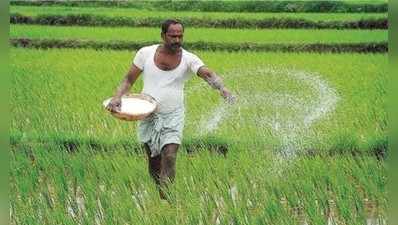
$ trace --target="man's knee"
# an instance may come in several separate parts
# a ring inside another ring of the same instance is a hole
[[[162,157],[168,158],[171,159],[175,159],[178,151],[179,145],[177,144],[168,144],[166,145],[165,145],[163,150],[162,153]]]

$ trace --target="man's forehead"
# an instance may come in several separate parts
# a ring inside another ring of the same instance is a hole
[[[183,32],[183,28],[181,24],[171,24],[168,29],[167,33],[181,33]]]

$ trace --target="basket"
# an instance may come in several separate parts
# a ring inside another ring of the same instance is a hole
[[[154,98],[148,95],[144,94],[128,94],[123,96],[122,96],[121,100],[122,100],[121,108],[122,110],[119,112],[110,112],[113,116],[119,119],[127,121],[133,121],[142,120],[146,118],[151,114],[157,110],[158,106],[158,104]],[[149,111],[145,113],[131,113],[123,112],[123,106],[123,102],[127,102],[126,100],[130,99],[128,98],[139,99],[144,100],[152,104],[152,110]],[[108,98],[103,103],[104,108],[108,105],[112,98]]]

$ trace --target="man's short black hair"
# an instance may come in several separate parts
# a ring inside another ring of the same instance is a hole
[[[162,24],[161,29],[162,34],[165,34],[168,30],[170,25],[179,24],[182,26],[184,32],[184,27],[182,23],[180,21],[173,19],[169,19],[165,20]]]

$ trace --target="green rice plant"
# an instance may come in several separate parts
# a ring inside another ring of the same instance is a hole
[[[241,102],[234,106],[223,105],[220,97],[214,92],[200,79],[192,77],[186,85],[186,111],[185,139],[184,146],[208,146],[206,142],[216,144],[218,150],[231,148],[226,143],[241,146],[252,146],[279,151],[293,150],[297,153],[335,153],[340,152],[355,153],[380,152],[380,148],[386,148],[386,144],[375,144],[374,137],[385,139],[385,93],[374,87],[375,82],[385,87],[386,79],[387,62],[385,54],[366,55],[358,54],[315,54],[255,53],[197,52],[207,65],[224,77],[227,85],[241,98]],[[132,60],[133,53],[127,51],[57,50],[41,50],[11,49],[12,90],[11,97],[12,120],[11,125],[11,135],[14,142],[32,142],[53,143],[67,147],[72,150],[80,145],[88,145],[94,148],[117,146],[133,150],[137,144],[135,129],[137,123],[128,123],[114,119],[102,108],[102,101],[112,95]],[[142,85],[140,79],[131,91],[140,92]],[[284,123],[291,120],[293,126]],[[204,113],[203,107],[211,109]],[[326,106],[321,102],[331,102]],[[324,114],[321,109],[330,111]]]
[[[359,156],[355,158],[345,156],[325,157],[303,157],[287,160],[269,152],[265,153],[257,148],[251,152],[235,147],[226,157],[209,151],[199,151],[191,154],[181,151],[178,156],[176,181],[170,190],[174,204],[162,204],[154,185],[147,173],[144,153],[134,154],[118,149],[106,152],[94,151],[87,146],[81,146],[77,151],[70,153],[56,145],[50,145],[44,148],[37,146],[32,148],[36,154],[34,159],[26,155],[22,146],[12,147],[10,176],[11,194],[10,203],[13,210],[11,221],[34,224],[46,224],[63,223],[67,224],[100,222],[105,223],[173,224],[177,221],[186,224],[219,222],[224,223],[234,221],[241,224],[254,224],[273,223],[296,224],[298,220],[296,208],[302,206],[304,220],[311,223],[325,223],[330,200],[334,200],[336,206],[335,219],[343,223],[361,224],[366,216],[364,205],[364,195],[373,201],[376,195],[379,202],[386,200],[385,179],[377,185],[378,180],[386,176],[385,163],[373,157],[365,157]],[[366,183],[358,184],[365,191],[357,192],[358,185],[356,181],[351,179],[352,175],[359,175]],[[39,176],[18,173],[18,171],[29,171]],[[387,209],[377,205],[380,215]],[[377,187],[374,189],[366,189],[367,185]],[[38,184],[27,183],[26,179]]]
[[[240,43],[287,43],[291,44],[302,43],[353,43],[376,42],[383,42],[388,40],[388,32],[385,30],[317,30],[297,29],[264,30],[248,29],[241,30],[231,29],[193,28],[186,27],[184,34],[184,38],[187,42],[191,42]],[[63,40],[67,39],[82,40],[105,41],[115,41],[156,42],[161,40],[159,28],[127,28],[83,27],[69,26],[71,27],[44,26],[32,25],[10,25],[10,38],[50,39],[54,39]]]
[[[373,19],[387,18],[387,13],[263,13],[237,12],[233,13],[221,12],[190,12],[180,11],[176,12],[164,11],[155,11],[142,9],[124,8],[92,7],[73,7],[51,6],[22,6],[10,5],[10,14],[19,14],[27,16],[50,15],[57,15],[61,16],[70,15],[80,15],[85,14],[112,17],[120,17],[137,19],[144,18],[161,18],[163,19],[168,18],[172,15],[177,18],[181,18],[224,19],[245,19],[260,20],[272,18],[290,18],[295,19],[299,18],[314,21],[354,21],[375,18]]]
[[[362,19],[354,21],[313,21],[308,19],[283,17],[279,18],[272,17],[260,20],[256,19],[230,18],[224,19],[192,18],[188,17],[178,19],[185,25],[189,27],[228,28],[241,28],[272,29],[288,28],[323,29],[388,29],[388,23],[387,18],[376,18]],[[97,15],[84,14],[70,15],[49,15],[27,16],[16,13],[10,15],[10,23],[17,24],[34,24],[47,25],[70,26],[100,26],[113,27],[117,26],[138,27],[158,27],[167,18],[151,17],[134,19],[136,18],[120,17],[109,17]]]

